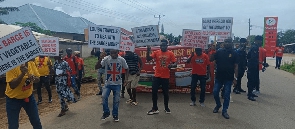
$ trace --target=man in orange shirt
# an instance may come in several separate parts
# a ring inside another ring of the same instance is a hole
[[[201,92],[200,94],[200,98],[199,102],[202,107],[206,106],[204,105],[206,86],[206,81],[208,77],[209,73],[210,70],[207,70],[207,67],[211,66],[210,65],[209,57],[204,53],[202,53],[202,48],[195,48],[195,53],[192,52],[192,54],[188,59],[186,63],[191,63],[192,67],[192,71],[191,90],[191,97],[192,103],[190,103],[190,106],[195,106],[196,104],[196,99],[195,94],[196,90],[197,82],[200,81]]]
[[[72,54],[72,50],[71,48],[67,48],[66,51],[67,55],[65,56],[63,60],[66,60],[64,61],[68,62],[69,65],[72,70],[71,75],[71,85],[74,90],[76,95],[78,96],[78,101],[80,98],[80,92],[77,86],[76,85],[77,69],[78,71],[77,57],[73,55]]]
[[[280,69],[281,61],[283,56],[284,48],[281,43],[278,48],[277,46],[276,49],[274,53],[273,58],[276,57],[276,67],[274,67]]]
[[[155,73],[152,84],[152,97],[153,105],[152,110],[148,111],[147,114],[149,115],[158,114],[159,112],[157,104],[158,96],[158,90],[161,84],[164,96],[164,101],[165,111],[167,114],[171,112],[168,106],[169,96],[168,94],[169,90],[169,84],[170,72],[170,68],[177,68],[176,59],[173,52],[168,50],[168,41],[166,40],[161,40],[160,49],[161,50],[154,51],[150,56],[151,48],[149,45],[147,48],[147,52],[146,57],[147,61],[151,61],[153,58],[156,63]]]
[[[80,51],[75,51],[75,55],[77,58],[78,72],[77,81],[77,85],[80,92],[81,85],[82,77],[85,76],[84,67],[84,62],[83,58],[80,57]]]

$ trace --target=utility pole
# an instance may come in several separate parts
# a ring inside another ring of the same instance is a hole
[[[249,23],[248,21],[249,25],[249,31],[248,38],[250,35],[251,28],[252,26],[250,22],[250,17],[249,19]]]
[[[156,18],[160,19],[158,21],[158,28],[160,25],[161,16],[162,17],[166,16],[164,15],[160,16],[162,15],[158,15],[158,17],[156,17],[154,14],[154,18]],[[160,30],[160,29],[159,28],[159,30]]]

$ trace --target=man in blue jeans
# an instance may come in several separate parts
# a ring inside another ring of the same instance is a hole
[[[118,122],[119,120],[118,115],[118,111],[120,98],[120,94],[122,82],[121,73],[122,75],[122,68],[126,69],[126,72],[127,74],[125,78],[128,80],[128,66],[124,58],[118,56],[118,50],[111,50],[110,53],[110,55],[105,57],[101,62],[101,65],[97,67],[99,68],[101,67],[105,68],[105,76],[106,74],[105,81],[105,85],[103,88],[102,98],[103,100],[103,115],[100,119],[104,120],[109,117],[110,113],[110,111],[108,105],[108,98],[110,94],[111,91],[113,91],[113,108],[112,113],[114,121]]]
[[[219,109],[222,105],[221,104],[219,95],[221,87],[224,85],[224,100],[223,105],[222,116],[227,119],[229,119],[229,114],[228,116],[227,110],[229,106],[230,100],[231,87],[233,82],[233,80],[235,84],[238,74],[238,57],[236,53],[232,48],[232,45],[231,40],[227,39],[224,45],[224,49],[217,51],[216,54],[212,55],[211,57],[211,61],[215,61],[217,65],[216,73],[215,78],[215,83],[213,91],[215,102],[216,100],[216,106],[213,111],[213,113],[217,113]],[[234,77],[235,74],[235,79]]]
[[[24,109],[27,114],[29,118],[30,122],[34,129],[42,129],[42,127],[39,116],[38,111],[37,103],[36,102],[33,93],[33,83],[37,83],[41,80],[39,79],[40,75],[33,60],[30,60],[30,61],[20,65],[7,72],[6,73],[6,82],[7,82],[5,94],[6,96],[6,108],[8,123],[8,128],[11,129],[18,129],[19,127],[19,116],[21,108],[25,108]]]

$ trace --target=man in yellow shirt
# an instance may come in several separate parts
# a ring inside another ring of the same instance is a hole
[[[23,107],[27,114],[29,118],[30,122],[34,129],[42,129],[42,127],[39,116],[38,111],[37,105],[33,93],[32,95],[33,87],[33,83],[38,83],[40,75],[39,74],[35,64],[32,59],[24,64],[21,65],[11,70],[6,73],[6,82],[7,82],[5,94],[6,94],[6,107],[8,122],[9,129],[15,129],[19,128],[19,114],[22,107]]]
[[[37,105],[38,104],[42,103],[42,97],[41,90],[43,83],[48,93],[48,102],[51,103],[52,101],[52,94],[50,86],[50,71],[52,68],[52,63],[50,59],[46,56],[40,55],[35,58],[35,63],[37,68],[40,75],[40,80],[37,84],[36,82],[37,87],[38,101]]]

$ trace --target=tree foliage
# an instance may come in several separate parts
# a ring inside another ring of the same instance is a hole
[[[20,10],[16,7],[0,7],[0,15],[5,15],[10,14],[8,13],[14,11],[18,11]],[[0,2],[6,1],[4,0],[0,0]]]
[[[287,30],[284,32],[280,31],[282,32],[278,32],[277,39],[278,39],[277,44],[281,43],[284,44],[295,43],[295,30],[293,29],[289,29],[291,30]]]
[[[169,44],[175,45],[179,44],[182,37],[181,35],[177,36],[175,36],[171,33],[169,34],[159,33],[162,35],[171,43]]]
[[[17,22],[13,25],[17,25],[23,27],[30,27],[32,31],[33,31],[44,34],[48,35],[52,35],[51,31],[49,30],[45,30],[39,27],[36,23],[29,22],[25,23]]]

